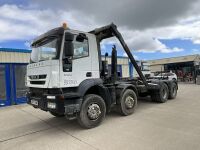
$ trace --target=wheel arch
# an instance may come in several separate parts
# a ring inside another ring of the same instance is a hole
[[[138,96],[138,91],[136,87],[137,86],[135,86],[131,84],[119,84],[116,88],[117,103],[118,105],[119,103],[119,101],[125,91],[125,90],[129,89],[133,90],[136,94],[137,98]]]
[[[89,94],[95,94],[101,96],[105,102],[107,110],[108,111],[110,110],[111,104],[111,100],[110,96],[111,97],[108,89],[103,85],[103,81],[100,79],[89,79],[91,80],[86,80],[81,83],[79,87],[79,90],[78,90],[82,98],[86,95]]]

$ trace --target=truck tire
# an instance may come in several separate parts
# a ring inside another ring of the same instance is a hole
[[[78,122],[83,128],[87,128],[88,129],[93,128],[97,126],[102,122],[105,117],[106,111],[106,106],[104,100],[100,96],[93,94],[89,94],[85,96],[82,104],[80,112],[77,117]]]
[[[168,86],[164,83],[160,83],[160,90],[158,91],[152,91],[151,96],[152,101],[156,102],[163,103],[167,101],[169,96],[169,91]]]
[[[51,114],[56,117],[64,117],[65,115],[64,114],[60,114],[52,111],[50,111],[50,115]]]
[[[129,115],[133,113],[137,105],[137,96],[133,90],[129,89],[128,89],[126,90],[125,90],[121,98],[120,99],[120,103],[119,107],[120,113],[121,115],[125,116]]]
[[[177,94],[177,90],[178,88],[177,84],[173,82],[171,88],[169,92],[169,99],[175,99]]]

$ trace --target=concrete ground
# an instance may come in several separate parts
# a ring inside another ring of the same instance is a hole
[[[0,150],[10,150],[14,149],[27,150],[31,149],[44,150],[54,149],[59,150],[74,150],[78,149],[85,150],[85,149],[89,150],[98,149],[107,150],[111,149],[116,150],[124,150],[128,149],[133,150],[159,150],[163,149],[170,150],[200,150],[200,85],[188,84],[180,84],[177,98],[174,100],[169,100],[167,103],[159,104],[151,102],[147,99],[140,100],[136,111],[132,116],[123,117],[115,112],[113,112],[106,116],[105,121],[98,127],[93,129],[87,130],[80,128],[76,121],[69,121],[64,118],[56,118],[45,112],[35,109],[28,105],[22,105],[0,108]]]

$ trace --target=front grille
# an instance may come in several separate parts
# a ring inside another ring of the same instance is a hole
[[[44,85],[45,83],[45,81],[30,81],[31,84],[37,84]]]
[[[46,79],[47,74],[46,76],[46,74],[41,74],[43,75],[30,75],[29,78],[32,79]]]

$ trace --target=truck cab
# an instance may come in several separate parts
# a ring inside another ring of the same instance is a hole
[[[57,88],[76,87],[83,81],[87,79],[95,78],[99,78],[99,61],[95,61],[99,59],[98,54],[96,40],[95,36],[89,33],[84,33],[73,30],[62,30],[63,33],[58,35],[52,35],[51,32],[57,32],[62,29],[55,29],[47,34],[46,37],[42,37],[36,41],[32,45],[32,50],[30,63],[27,67],[27,86],[35,88],[49,88],[47,89]],[[73,44],[72,56],[68,57],[68,53],[67,49],[69,48],[69,43]],[[71,41],[66,41],[67,36],[71,36]]]
[[[169,98],[176,98],[177,83],[158,81],[147,81],[143,75],[124,40],[114,24],[103,27],[87,32],[78,31],[70,29],[64,23],[63,27],[59,27],[51,30],[40,36],[34,40],[31,46],[32,48],[30,63],[27,67],[27,86],[29,90],[27,93],[28,103],[34,107],[46,111],[57,117],[61,117],[65,116],[69,119],[77,118],[78,121],[81,126],[87,128],[92,128],[98,126],[103,121],[105,114],[109,112],[112,107],[117,107],[122,115],[129,115],[133,113],[137,105],[137,100],[139,95],[150,95],[158,102],[164,102]],[[106,60],[101,60],[100,42],[104,39],[108,38],[116,36],[119,40],[139,75],[141,79],[122,79],[118,77],[117,70],[117,51],[114,45],[112,49],[111,64],[111,75],[108,75],[108,65]]]

